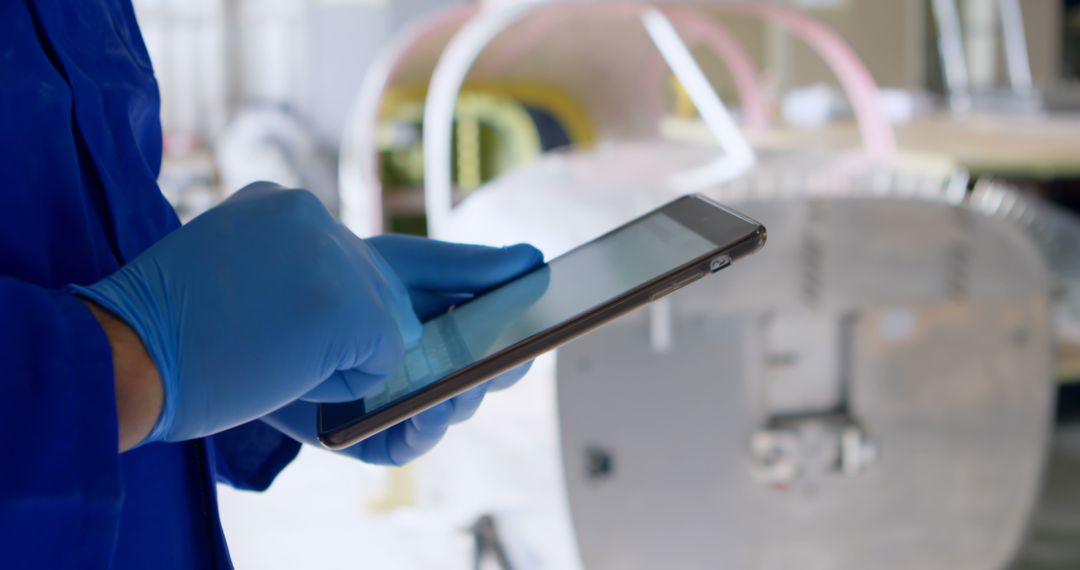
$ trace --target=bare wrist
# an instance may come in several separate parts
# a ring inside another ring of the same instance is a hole
[[[119,435],[119,452],[127,451],[143,441],[150,432],[161,413],[163,402],[163,389],[159,372],[138,335],[124,322],[93,302],[80,298],[97,320],[108,338],[112,351]]]

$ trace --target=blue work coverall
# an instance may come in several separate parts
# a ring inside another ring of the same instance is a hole
[[[90,284],[112,273],[180,224],[155,183],[163,154],[157,85],[129,0],[1,0],[0,5],[0,569],[129,568],[149,569],[231,567],[217,512],[215,482],[220,480],[245,489],[264,489],[298,451],[299,445],[259,421],[207,439],[174,444],[152,443],[119,455],[111,349],[100,327],[82,303],[63,289],[67,283]]]

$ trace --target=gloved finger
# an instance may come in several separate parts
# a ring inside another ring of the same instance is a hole
[[[298,401],[287,405],[262,418],[264,422],[297,441],[311,445],[321,446],[315,435],[317,418],[317,405],[306,402]]]
[[[358,400],[378,387],[387,378],[383,376],[373,376],[353,370],[337,372],[328,380],[305,394],[302,400],[308,402],[321,402],[332,403]],[[532,360],[512,369],[475,388],[448,401],[452,406],[452,413],[450,423],[458,423],[472,416],[481,403],[486,392],[504,390],[514,385],[524,377],[532,366]]]
[[[387,317],[381,325],[374,323],[357,323],[358,326],[378,327],[379,333],[371,336],[375,339],[370,347],[355,347],[349,360],[341,363],[342,369],[333,372],[329,378],[307,392],[301,399],[313,402],[335,402],[352,401],[361,398],[397,371],[402,361],[405,348],[396,323],[392,318]]]
[[[436,293],[418,289],[410,291],[410,296],[414,310],[421,321],[426,321],[436,316],[446,313],[450,307],[465,301],[466,301],[474,296],[470,294]]]
[[[442,438],[448,429],[452,408],[448,401],[438,405],[369,438],[358,444],[342,452],[372,464],[401,466],[419,457],[434,447]]]
[[[486,385],[489,391],[497,391],[506,389],[512,386],[522,379],[531,368],[533,361],[529,361],[502,374],[487,382]]]
[[[421,415],[427,414],[424,418],[416,417],[398,424],[337,453],[355,458],[371,464],[400,466],[412,461],[433,448],[447,431],[451,413],[445,403]],[[315,435],[317,409],[315,404],[304,402],[294,402],[262,418],[264,422],[293,439],[310,445],[321,446]]]
[[[358,400],[374,390],[387,379],[388,375],[384,374],[373,375],[356,369],[337,371],[328,379],[310,390],[301,397],[304,402],[338,403]]]
[[[483,291],[507,281],[540,265],[543,260],[542,253],[531,245],[519,244],[503,248],[461,244],[426,239],[413,236],[386,235],[369,238],[368,242],[383,255],[409,289],[424,289],[435,292],[449,292],[458,293]]]
[[[461,394],[448,401],[452,406],[452,412],[449,419],[449,424],[455,424],[460,423],[472,417],[478,409],[483,400],[488,388],[488,384],[484,383]]]
[[[394,314],[397,319],[402,337],[406,346],[413,346],[419,341],[421,334],[421,324],[416,312],[413,307],[409,291],[394,269],[375,247],[366,247],[362,239],[356,238],[357,245],[366,248],[370,253],[372,261],[383,277],[382,283],[387,287],[383,294],[389,297],[389,304],[395,309]],[[343,231],[349,231],[343,226]]]
[[[400,423],[357,444],[338,452],[372,464],[401,466],[419,457],[430,450],[443,438],[456,414],[463,413],[449,402],[445,402],[410,419]],[[315,433],[317,408],[315,404],[304,402],[294,402],[262,418],[264,422],[299,442],[319,446]]]
[[[352,446],[338,451],[338,453],[375,465],[394,465],[390,456],[388,443],[391,433],[398,426],[394,426],[370,437]]]
[[[225,202],[235,202],[272,192],[285,190],[285,188],[276,183],[265,181],[257,181],[249,184],[238,190],[226,198]]]
[[[399,441],[391,441],[391,455],[402,464],[412,460],[429,451],[441,440],[450,425],[453,414],[453,405],[449,402],[443,402],[403,422],[402,436]]]

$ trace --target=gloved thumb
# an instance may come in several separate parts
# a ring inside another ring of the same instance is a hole
[[[531,245],[521,244],[500,248],[452,243],[401,235],[384,235],[366,240],[388,261],[408,290],[420,289],[440,293],[474,293],[488,289],[507,281],[540,265],[544,259],[542,253]]]

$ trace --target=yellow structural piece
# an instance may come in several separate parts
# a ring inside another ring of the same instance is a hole
[[[457,185],[465,191],[479,187],[485,179],[482,165],[485,158],[480,154],[484,147],[482,139],[482,127],[493,130],[499,142],[490,147],[497,157],[491,157],[496,164],[516,164],[538,156],[542,151],[540,139],[530,116],[520,104],[505,97],[486,93],[463,93],[458,100],[455,111],[456,119],[455,139],[457,176]]]
[[[417,503],[416,484],[413,465],[407,465],[398,469],[391,469],[387,471],[387,477],[386,486],[383,494],[366,505],[368,512],[383,513],[406,507],[414,507]]]
[[[454,123],[454,183],[463,192],[475,189],[500,171],[536,159],[542,152],[540,135],[526,107],[539,109],[548,114],[564,129],[570,142],[577,147],[590,147],[595,140],[592,124],[581,106],[564,92],[546,86],[526,84],[490,84],[470,83],[463,88],[456,101]],[[388,91],[383,97],[377,135],[378,148],[384,151],[398,182],[413,187],[422,184],[423,158],[421,141],[402,138],[401,125],[422,125],[426,93],[426,87],[404,87]]]
[[[685,88],[679,80],[672,74],[669,78],[669,84],[674,94],[674,115],[679,118],[688,119],[694,118],[698,116],[697,108],[689,96]]]
[[[542,109],[551,114],[566,130],[573,144],[580,147],[590,147],[595,141],[595,133],[591,121],[581,105],[566,93],[558,89],[546,85],[522,83],[498,83],[466,82],[459,95],[459,100],[473,94],[491,95],[510,99],[525,105]],[[382,113],[384,117],[400,104],[423,102],[427,94],[427,86],[413,86],[392,89],[385,94],[382,101]]]

